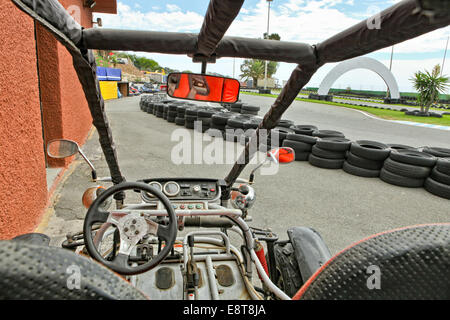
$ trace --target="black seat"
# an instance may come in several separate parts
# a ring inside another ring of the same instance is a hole
[[[74,253],[69,250],[27,243],[23,241],[0,241],[0,299],[30,299],[34,300],[43,299],[59,300],[74,299],[90,300],[105,299],[136,300],[147,299],[144,295],[122,278],[105,267],[91,259]]]
[[[441,224],[425,225],[403,228],[375,235],[352,245],[333,257],[306,282],[294,297],[294,299],[317,300],[393,300],[450,299],[450,223]]]

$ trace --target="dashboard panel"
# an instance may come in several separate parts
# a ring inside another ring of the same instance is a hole
[[[178,178],[163,178],[159,179],[146,179],[142,181],[160,190],[172,201],[188,202],[197,200],[210,202],[220,200],[221,190],[218,180],[214,179]],[[145,192],[141,192],[142,199],[146,202],[153,202],[157,200],[155,197],[150,194]]]

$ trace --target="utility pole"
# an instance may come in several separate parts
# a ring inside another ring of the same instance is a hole
[[[270,17],[270,12],[271,2],[274,0],[267,0],[268,4],[268,12],[267,29],[267,37],[269,37],[269,33]],[[268,62],[266,59],[265,64],[265,75],[264,88],[266,91],[267,87],[267,76],[268,66]]]
[[[441,71],[441,77],[442,77],[445,64],[447,51],[448,49],[448,47],[450,36],[448,36],[446,47],[443,60]]]
[[[390,65],[389,70],[392,72],[393,57],[394,53],[394,46],[392,46],[390,61]],[[387,96],[385,97],[389,98],[390,94],[390,91],[388,86],[387,89]]]

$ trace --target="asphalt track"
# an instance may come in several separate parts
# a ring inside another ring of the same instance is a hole
[[[423,189],[408,189],[387,184],[377,178],[373,179],[356,177],[339,170],[328,170],[316,168],[305,162],[296,162],[280,167],[277,175],[257,175],[255,185],[257,200],[250,214],[253,218],[252,226],[270,228],[283,239],[287,238],[286,229],[295,226],[306,226],[314,228],[321,234],[334,254],[354,242],[372,234],[399,227],[427,223],[450,222],[450,201],[430,194]],[[139,96],[107,102],[106,109],[112,128],[122,172],[128,181],[151,177],[209,177],[224,178],[233,164],[174,164],[171,157],[172,150],[179,142],[171,140],[171,136],[178,127],[162,119],[142,112],[139,108]],[[450,131],[417,127],[374,119],[354,110],[339,107],[295,101],[283,118],[293,120],[298,124],[312,124],[324,129],[342,131],[351,140],[375,140],[380,142],[405,144],[417,147],[422,146],[450,147]],[[46,233],[53,237],[52,245],[59,245],[67,231],[81,230],[82,220],[86,211],[81,205],[81,196],[84,190],[91,186],[89,167],[80,160],[71,174],[66,176],[58,190],[58,196],[54,206],[55,214],[51,217]],[[99,176],[109,175],[98,141],[98,137],[95,132],[83,148],[98,170]],[[242,95],[241,99],[245,102],[262,106],[261,114],[267,111],[274,99],[256,96]],[[227,142],[224,147],[225,153],[243,148],[239,145]],[[248,166],[241,177],[247,178],[252,166]],[[193,149],[193,155],[199,152]]]

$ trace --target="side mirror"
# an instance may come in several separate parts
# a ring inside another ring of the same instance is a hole
[[[60,139],[50,141],[47,145],[47,153],[49,157],[59,159],[66,158],[74,155],[78,152],[80,154],[90,167],[92,171],[92,177],[93,181],[97,181],[97,174],[95,168],[78,145],[76,142],[70,140]]]
[[[284,147],[280,148],[276,148],[269,151],[267,155],[271,159],[276,163],[283,164],[287,164],[295,161],[295,151],[291,148],[287,147]]]
[[[239,81],[235,79],[200,74],[182,73],[172,73],[168,75],[167,82],[167,93],[170,97],[174,98],[191,100],[208,102],[229,103],[235,103],[239,100],[240,85]]]
[[[56,140],[53,140],[48,143],[47,148],[47,153],[50,157],[58,159],[66,158],[74,155],[79,152],[79,147],[77,143],[73,141],[69,140],[60,139]]]

